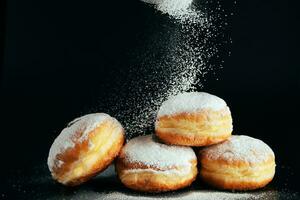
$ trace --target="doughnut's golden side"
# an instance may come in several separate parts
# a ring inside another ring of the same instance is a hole
[[[191,167],[187,173],[181,172],[187,169],[172,168],[168,170],[178,170],[178,173],[174,172],[169,172],[163,171],[159,169],[146,166],[140,163],[138,164],[125,164],[123,158],[118,158],[116,165],[116,169],[118,176],[123,184],[127,187],[134,190],[145,192],[162,192],[171,191],[183,188],[189,186],[196,178],[198,172],[197,169],[197,160],[191,161]]]
[[[232,121],[231,114],[228,107],[227,107],[219,111],[215,111],[210,109],[205,109],[197,112],[191,113],[181,113],[173,115],[166,115],[158,118],[156,122],[155,132],[158,137],[164,142],[168,144],[182,145],[189,146],[205,146],[221,142],[225,140],[230,137],[232,130]]]
[[[204,157],[200,157],[200,161],[201,165],[199,175],[203,181],[210,185],[220,189],[237,190],[251,190],[261,188],[265,186],[273,179],[275,172],[275,161],[274,157],[270,157],[267,161],[259,163],[251,163],[240,161],[216,160],[211,160]]]
[[[124,143],[125,138],[123,129],[116,121],[112,120],[107,120],[95,129],[88,134],[88,139],[82,142],[77,142],[74,148],[67,149],[66,151],[61,153],[55,157],[64,162],[60,167],[53,168],[51,172],[54,179],[61,183],[65,185],[74,186],[78,185],[86,181],[107,168],[111,164],[114,159],[119,153]]]

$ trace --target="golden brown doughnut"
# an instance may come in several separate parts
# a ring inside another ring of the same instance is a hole
[[[230,139],[224,142],[207,147],[200,151],[199,160],[200,160],[201,168],[199,173],[201,178],[207,183],[217,188],[233,190],[250,190],[260,188],[265,186],[273,179],[275,172],[275,157],[273,152],[269,146],[260,140],[247,136],[240,135],[242,136],[233,135]]]
[[[171,146],[159,143],[156,140],[151,134],[146,136],[139,136],[129,141],[122,149],[116,163],[116,169],[121,182],[127,187],[136,190],[146,192],[159,192],[175,190],[188,186],[195,180],[197,173],[197,159],[193,150],[189,147]]]
[[[205,146],[223,141],[230,137],[232,130],[232,120],[230,111],[224,100],[216,96],[203,92],[193,92],[187,93],[187,92],[173,96],[162,104],[158,112],[155,127],[155,133],[164,143],[172,144],[190,146]]]
[[[72,121],[60,134],[55,140],[50,149],[48,160],[48,166],[53,178],[63,184],[72,186],[81,184],[105,169],[111,163],[121,150],[124,142],[124,131],[122,126],[116,119],[111,117],[107,114],[101,113],[95,113],[83,116]]]

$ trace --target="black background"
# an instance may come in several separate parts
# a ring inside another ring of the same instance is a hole
[[[126,53],[137,47],[147,36],[147,31],[156,26],[158,13],[139,1],[39,1],[31,0],[27,1],[9,0],[4,7],[2,33],[4,46],[3,63],[1,70],[1,146],[0,144],[2,180],[9,178],[6,172],[18,169],[27,169],[37,164],[46,163],[48,151],[53,140],[68,121],[83,114],[95,111],[109,112],[109,108],[97,104],[105,96],[109,95],[110,88],[100,89],[104,82],[113,87],[115,81],[127,81],[114,71],[120,67],[126,68],[128,62]],[[295,56],[299,54],[292,38],[297,34],[291,28],[296,17],[288,1],[253,1],[228,1],[220,3],[228,13],[234,12],[228,19],[227,33],[234,42],[226,48],[230,48],[231,56],[223,55],[223,69],[217,71],[215,75],[209,74],[202,82],[204,86],[202,90],[215,94],[225,99],[232,110],[235,134],[245,134],[262,139],[274,149],[278,165],[284,165],[294,175],[290,178],[288,188],[297,189],[296,182],[299,175],[299,155],[299,112],[300,92],[299,66]],[[281,181],[279,173],[274,181]],[[210,0],[212,6],[216,1]]]

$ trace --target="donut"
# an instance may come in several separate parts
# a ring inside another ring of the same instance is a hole
[[[199,160],[201,165],[199,174],[203,181],[219,189],[238,190],[251,190],[261,188],[268,184],[273,178],[275,174],[275,157],[271,148],[266,144],[260,140],[248,136],[240,135],[233,135],[231,138],[224,142],[207,147],[201,150],[199,156]]]
[[[156,138],[152,135],[146,135],[137,137],[131,140],[123,147],[119,156],[116,162],[116,170],[119,178],[124,185],[129,188],[134,190],[146,192],[160,192],[176,190],[190,185],[195,179],[197,175],[197,158],[192,148],[188,147],[167,145],[157,142]]]
[[[224,100],[216,96],[203,92],[185,92],[171,97],[163,103],[159,109],[156,119],[155,126],[155,133],[164,143],[170,144],[190,146],[205,146],[221,142],[225,140],[231,136],[232,128],[232,117],[229,108]]]
[[[92,113],[94,114],[89,114],[76,119],[69,123],[67,127],[62,130],[62,131],[54,141],[50,149],[48,159],[48,166],[53,179],[64,185],[73,186],[78,185],[88,180],[109,166],[114,159],[119,153],[123,145],[125,137],[124,136],[124,131],[122,125],[114,118],[104,113]]]

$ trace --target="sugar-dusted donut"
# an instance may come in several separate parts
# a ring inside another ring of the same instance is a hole
[[[96,113],[83,116],[74,120],[64,129],[62,131],[55,140],[50,149],[48,160],[48,166],[53,178],[64,185],[78,185],[86,181],[105,169],[114,159],[120,151],[123,145],[125,137],[123,128],[117,120],[104,113]]]
[[[216,188],[234,190],[250,190],[260,188],[265,186],[273,179],[275,172],[275,157],[271,148],[266,144],[260,140],[247,136],[240,135],[242,136],[233,135],[230,139],[224,142],[207,147],[200,151],[199,159],[201,166],[199,174],[202,179],[209,184],[216,187]]]
[[[162,104],[158,112],[155,127],[155,134],[164,142],[170,144],[193,146],[205,146],[223,141],[230,137],[232,130],[232,119],[230,111],[224,100],[216,96],[203,92],[185,92],[171,97]]]
[[[139,136],[129,141],[123,148],[117,160],[116,165],[117,173],[122,183],[127,187],[136,190],[146,192],[159,192],[175,190],[188,186],[194,181],[197,175],[197,158],[193,150],[189,147],[184,147],[171,145],[167,145],[157,142],[155,137],[151,135]]]

